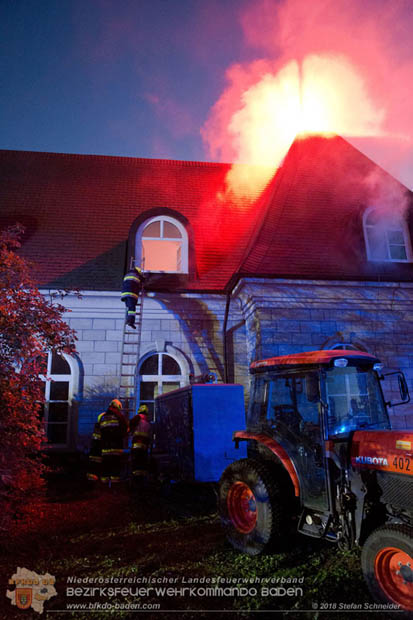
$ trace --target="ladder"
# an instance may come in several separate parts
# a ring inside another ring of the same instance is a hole
[[[127,319],[128,313],[126,308],[123,330],[120,363],[120,368],[118,398],[121,401],[124,414],[127,419],[133,417],[136,412],[136,371],[140,356],[141,337],[142,333],[143,307],[144,291],[142,286],[137,300],[135,322],[136,329],[135,330],[127,325]]]

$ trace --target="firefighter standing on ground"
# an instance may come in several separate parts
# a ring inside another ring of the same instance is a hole
[[[146,478],[148,471],[148,453],[150,448],[152,437],[152,429],[148,417],[148,409],[146,405],[141,405],[138,410],[138,414],[131,419],[130,424],[130,431],[132,436],[131,457],[131,467],[132,481],[138,482],[142,481]]]
[[[99,480],[101,476],[102,462],[102,447],[101,443],[100,418],[104,415],[101,413],[98,418],[94,426],[89,454],[89,461],[88,468],[87,479],[95,482]]]
[[[123,280],[123,285],[121,299],[126,305],[127,309],[127,325],[135,329],[136,329],[135,325],[136,307],[139,295],[143,286],[144,278],[142,271],[139,267],[135,266],[134,268],[128,271]]]
[[[89,463],[92,468],[88,474],[89,479],[96,480],[100,477],[101,481],[110,484],[119,482],[121,478],[124,450],[124,442],[128,429],[126,420],[122,413],[122,405],[119,400],[115,399],[111,401],[107,410],[99,415],[92,437],[92,443],[89,458]],[[98,453],[100,448],[100,456]]]

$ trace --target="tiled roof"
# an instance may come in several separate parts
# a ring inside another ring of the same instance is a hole
[[[410,212],[412,207],[412,193],[339,136],[331,138],[311,137],[295,141],[276,176],[272,198],[237,272],[252,275],[265,275],[278,277],[336,279],[363,279],[410,280],[413,276],[413,264],[399,263],[382,263],[367,261],[363,229],[363,213],[367,207],[388,203],[388,208],[392,209],[403,203]]]
[[[400,190],[407,191],[341,138],[312,138],[294,143],[283,164],[261,197],[235,205],[219,199],[224,189],[229,165],[221,164],[85,155],[77,155],[16,151],[0,151],[0,221],[2,225],[20,221],[26,228],[21,253],[36,264],[35,276],[41,286],[59,287],[70,286],[82,289],[118,290],[126,265],[128,237],[133,222],[141,215],[155,209],[170,209],[184,216],[188,222],[193,248],[194,263],[189,276],[158,276],[153,283],[156,288],[223,291],[236,273],[311,278],[386,277],[391,280],[412,277],[411,265],[390,265],[367,264],[361,225],[361,214],[367,203],[363,178],[377,170]]]
[[[250,208],[231,209],[217,199],[217,192],[222,191],[229,165],[189,162],[15,151],[0,151],[0,173],[2,178],[0,193],[2,208],[0,216],[3,224],[18,221],[27,227],[22,253],[37,264],[36,277],[42,286],[75,286],[83,289],[118,290],[125,268],[128,237],[131,225],[138,216],[152,209],[172,209],[186,217],[191,227],[196,261],[191,279],[180,277],[173,280],[172,285],[192,289],[222,290],[240,261],[248,238],[259,214],[257,203]]]

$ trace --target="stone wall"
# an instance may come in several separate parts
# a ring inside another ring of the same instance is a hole
[[[237,286],[233,296],[240,302],[247,326],[249,362],[273,356],[319,349],[327,349],[339,343],[350,343],[375,355],[385,364],[384,373],[399,369],[404,372],[413,398],[413,284],[330,281],[306,281],[271,279],[243,279]],[[413,405],[403,405],[390,409],[393,428],[413,428]],[[386,399],[395,402],[399,401],[397,378],[389,379],[382,383]]]
[[[243,383],[247,404],[250,384],[248,368],[252,361],[272,356],[331,347],[339,343],[349,343],[374,354],[385,364],[385,372],[401,369],[405,374],[413,397],[413,284],[400,285],[391,283],[300,281],[273,279],[245,279],[240,281],[232,295],[227,325],[228,382]],[[79,449],[86,449],[96,417],[117,394],[120,370],[120,352],[125,310],[118,293],[85,291],[80,299],[71,294],[62,301],[68,311],[64,318],[76,330],[79,371],[75,392],[77,425],[75,443]],[[189,383],[189,373],[196,375],[214,371],[219,382],[225,381],[223,329],[227,296],[207,294],[157,294],[145,297],[142,331],[141,358],[155,352],[169,352],[181,360],[185,381]],[[413,405],[403,405],[390,410],[393,428],[413,427]],[[391,378],[383,384],[386,399],[395,402],[399,400],[397,378]]]
[[[96,417],[118,393],[120,369],[120,356],[125,310],[118,293],[84,291],[80,298],[70,294],[62,302],[68,310],[64,318],[77,334],[77,357],[79,365],[79,380],[75,392],[77,415],[77,435],[75,443],[79,449],[86,450]],[[169,352],[180,360],[184,375],[185,383],[189,383],[189,373],[200,375],[209,372],[215,373],[219,382],[224,382],[224,358],[223,329],[226,300],[225,295],[185,294],[149,294],[144,301],[140,359],[154,352]],[[246,364],[246,338],[244,324],[237,304],[234,304],[227,326],[229,337],[229,353],[231,357],[231,382],[245,382]]]

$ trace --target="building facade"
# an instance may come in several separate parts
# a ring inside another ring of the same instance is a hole
[[[112,157],[0,151],[2,226],[20,222],[25,228],[21,253],[36,264],[35,276],[45,296],[58,289],[78,289],[64,297],[65,319],[77,332],[77,354],[60,358],[50,354],[46,392],[45,418],[51,447],[63,450],[86,450],[96,416],[118,392],[125,309],[119,297],[123,274],[133,265],[141,265],[147,276],[143,306],[142,339],[136,366],[137,402],[146,403],[152,412],[155,396],[188,384],[191,377],[213,372],[219,382],[241,382],[248,402],[250,362],[267,357],[309,350],[350,347],[372,352],[384,362],[388,372],[402,368],[413,391],[413,297],[412,194],[341,138],[313,138],[295,141],[281,166],[271,177],[264,190],[235,200],[226,191],[228,165]],[[413,409],[406,406],[391,409],[392,424],[398,429],[413,425]],[[388,400],[397,399],[398,387],[389,379],[385,387]]]

